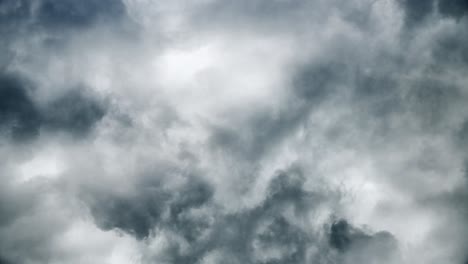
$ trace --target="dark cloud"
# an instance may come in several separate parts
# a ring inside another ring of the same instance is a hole
[[[92,213],[98,225],[105,230],[116,229],[126,232],[133,235],[139,239],[147,238],[157,228],[169,228],[181,233],[187,240],[193,240],[197,235],[197,228],[196,223],[184,218],[184,214],[194,208],[198,208],[211,200],[212,192],[211,187],[202,181],[194,180],[190,180],[182,186],[173,190],[169,190],[164,186],[164,182],[154,182],[138,186],[138,191],[126,194],[107,193],[103,190],[94,191],[91,196],[87,195],[85,199],[89,201]]]
[[[1,74],[0,79],[0,130],[2,134],[19,142],[36,138],[42,130],[51,132],[58,131],[62,131],[77,136],[82,136],[87,134],[91,129],[105,114],[105,106],[85,93],[84,88],[80,89],[73,89],[66,92],[45,106],[40,106],[34,99],[34,90],[31,83],[19,77],[12,74]]]
[[[30,16],[31,10],[31,1],[24,0],[14,1],[6,0],[0,1],[0,10],[2,11],[2,15],[0,17],[1,24],[0,29],[3,34],[16,33],[22,33],[22,27],[24,24],[29,22],[27,18]],[[2,42],[9,40],[4,37]]]
[[[446,17],[454,18],[458,20],[467,14],[468,10],[468,2],[465,0],[454,0],[450,1],[440,0],[426,0],[422,1],[412,0],[398,0],[399,3],[403,8],[405,12],[405,21],[408,26],[416,25],[426,20],[428,16],[432,14],[437,10],[437,12]]]
[[[214,211],[211,216],[216,218],[213,224],[206,226],[208,236],[190,245],[190,249],[186,254],[177,250],[177,244],[166,253],[173,263],[194,263],[200,260],[210,252],[216,250],[224,253],[228,262],[239,263],[305,263],[307,246],[313,239],[304,229],[293,222],[285,214],[288,208],[292,207],[296,215],[304,214],[314,206],[322,202],[320,195],[302,189],[303,177],[299,171],[279,172],[269,185],[267,198],[261,204],[250,209],[244,209],[239,212],[223,214],[222,212]],[[279,255],[273,253],[273,257],[268,255],[277,250]]]
[[[65,131],[74,135],[79,136],[86,135],[99,120],[105,115],[106,111],[105,105],[87,93],[85,88],[74,88],[55,99],[42,110],[42,115],[44,126],[47,130],[56,131]]]
[[[30,0],[4,0],[0,2],[0,33],[2,37],[0,40],[0,47],[2,51],[0,55],[0,71],[19,60],[25,59],[25,57],[32,63],[31,59],[47,53],[54,54],[67,49],[76,35],[88,30],[92,30],[99,26],[104,26],[115,29],[121,29],[125,28],[124,24],[131,24],[130,19],[127,15],[126,5],[121,0],[106,0],[100,1],[90,0],[78,1],[66,0],[62,1],[58,0],[40,0],[36,1]],[[18,46],[27,45],[25,52],[19,52]]]
[[[397,241],[389,232],[378,232],[374,234],[370,234],[350,225],[347,221],[342,219],[335,222],[330,226],[329,242],[332,247],[343,253],[344,263],[390,263],[398,259]]]
[[[396,78],[386,74],[372,72],[367,74],[360,71],[357,72],[354,95],[356,101],[360,104],[366,105],[371,108],[373,113],[377,116],[383,117],[402,108],[401,96]]]
[[[0,28],[12,33],[13,27],[21,27],[29,27],[33,30],[46,28],[50,29],[59,28],[79,28],[89,26],[102,20],[108,20],[110,19],[117,20],[126,14],[125,5],[120,0],[108,0],[100,1],[86,0],[78,2],[66,0],[62,1],[54,0],[42,0],[38,1],[22,0],[18,1],[6,0],[0,1],[0,9],[2,13],[1,19],[3,23]],[[20,31],[16,33],[24,33]]]
[[[455,143],[463,149],[468,149],[468,119],[466,119],[454,133]]]
[[[341,219],[332,223],[330,230],[330,245],[340,251],[345,252],[350,250],[354,247],[358,247],[362,245],[369,244],[373,244],[372,239],[379,240],[379,239],[383,241],[379,242],[375,241],[377,243],[381,243],[385,244],[390,247],[385,249],[386,252],[395,250],[396,242],[392,235],[386,232],[380,232],[373,234],[369,234],[360,229],[356,228],[351,225],[345,220]]]
[[[454,17],[458,19],[464,16],[468,13],[468,1],[464,0],[457,0],[447,1],[439,0],[438,2],[438,6],[439,12],[443,15]]]
[[[298,100],[304,100],[304,103],[311,107],[315,106],[325,99],[327,95],[333,94],[336,85],[345,79],[344,77],[347,69],[345,64],[330,61],[316,64],[306,65],[299,69],[299,71],[293,81],[294,93]]]
[[[200,259],[206,254],[215,250],[224,252],[226,261],[236,263],[306,263],[313,262],[322,263],[323,259],[332,258],[330,249],[338,247],[342,259],[350,263],[357,261],[368,263],[386,263],[395,257],[397,253],[396,241],[390,233],[382,232],[371,235],[351,226],[344,220],[332,224],[330,236],[330,247],[325,246],[319,235],[320,230],[309,229],[298,224],[297,220],[324,202],[326,198],[322,194],[306,191],[303,187],[303,177],[297,169],[287,171],[280,172],[270,182],[265,201],[251,209],[247,209],[237,213],[219,216],[212,228],[211,235],[208,240],[200,241],[197,245],[191,246],[194,250],[185,255],[178,251],[169,251],[170,259],[175,263],[193,263]],[[308,256],[308,250],[313,247],[321,249],[318,255]],[[292,216],[287,213],[292,206],[294,214]]]
[[[3,134],[11,134],[15,140],[20,140],[33,137],[38,134],[41,121],[41,116],[35,104],[31,98],[31,94],[32,92],[26,84],[20,79],[11,75],[4,75],[0,75],[0,128]]]
[[[10,264],[13,263],[4,258],[0,256],[0,264]]]
[[[199,263],[213,252],[218,252],[227,263],[307,263],[311,261],[321,261],[335,247],[343,257],[364,260],[370,253],[377,260],[385,261],[396,252],[396,241],[389,233],[381,232],[371,235],[351,226],[345,220],[332,224],[330,236],[330,246],[326,246],[320,236],[320,229],[309,228],[300,224],[300,219],[330,199],[328,194],[304,190],[305,177],[297,167],[276,174],[269,184],[266,193],[266,199],[256,206],[235,212],[225,212],[211,201],[211,187],[202,182],[190,180],[182,186],[175,189],[163,189],[164,183],[145,187],[139,186],[134,193],[105,195],[103,191],[91,193],[85,200],[91,201],[91,211],[98,226],[106,230],[115,228],[133,235],[140,240],[171,234],[168,247],[164,249],[163,254],[152,260],[172,263]],[[320,247],[324,251],[315,256],[308,256],[308,250],[312,247]],[[204,212],[201,216],[193,212]],[[186,244],[173,236],[183,239]]]
[[[196,23],[204,26],[215,27],[221,24],[229,26],[234,26],[239,29],[244,30],[251,30],[254,24],[256,29],[258,27],[269,30],[273,28],[287,28],[289,24],[289,18],[294,16],[303,18],[307,16],[308,12],[314,11],[308,1],[293,0],[291,1],[268,1],[260,0],[248,1],[243,0],[235,2],[223,1],[214,1],[193,13],[191,19]],[[301,29],[301,25],[296,25],[299,27],[294,29]]]
[[[78,27],[89,26],[99,20],[107,20],[111,19],[116,20],[124,16],[126,11],[124,3],[119,0],[105,0],[101,1],[87,0],[76,2],[78,1],[66,0],[62,1],[52,0],[42,0],[37,11],[37,18],[45,27],[60,27],[67,26]]]
[[[427,16],[431,14],[433,12],[434,8],[434,1],[430,0],[425,0],[421,1],[415,0],[400,0],[398,1],[404,9],[405,11],[405,21],[409,26],[414,25],[419,23],[425,20]]]
[[[435,43],[431,51],[432,56],[436,63],[433,67],[437,68],[440,71],[448,71],[452,67],[460,68],[466,71],[466,65],[468,62],[468,48],[464,44],[468,39],[468,35],[463,29],[466,25],[466,23],[460,23],[460,30],[453,30],[444,32],[439,36],[435,39]]]

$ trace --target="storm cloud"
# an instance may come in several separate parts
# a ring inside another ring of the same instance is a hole
[[[349,264],[445,263],[462,264],[467,262],[468,187],[467,183],[468,145],[468,5],[466,1],[416,0],[257,0],[249,1],[205,0],[201,1],[95,0],[4,0],[0,2],[0,248],[0,263],[40,264],[45,263],[162,263],[173,264],[248,263],[269,264],[292,263]]]
[[[41,130],[57,131],[61,131],[76,135],[86,134],[92,127],[92,126],[104,116],[105,112],[104,106],[99,104],[99,102],[94,98],[84,95],[83,89],[76,88],[61,95],[45,106],[40,106],[33,100],[33,88],[24,81],[17,77],[7,75],[0,79],[2,85],[0,89],[2,103],[1,104],[0,115],[2,119],[2,134],[17,142],[30,139],[39,136]]]

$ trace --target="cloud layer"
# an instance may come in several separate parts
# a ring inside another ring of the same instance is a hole
[[[468,45],[468,5],[466,1],[366,0],[242,0],[158,1],[138,0],[36,0],[2,0],[0,8],[0,263],[26,264],[59,263],[195,263],[273,263],[366,264],[434,263],[464,264],[467,260],[468,187],[466,170],[468,162]]]

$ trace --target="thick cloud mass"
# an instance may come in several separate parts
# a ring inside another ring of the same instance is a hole
[[[314,263],[319,264],[467,264],[468,182],[468,2],[463,0],[239,0],[161,1],[135,0],[0,0],[0,264],[85,263],[250,264]]]
[[[19,142],[38,136],[42,129],[54,131],[62,131],[70,133],[74,135],[81,135],[89,131],[94,124],[104,116],[104,108],[94,98],[83,95],[82,89],[71,90],[55,99],[47,105],[43,107],[38,106],[34,101],[32,91],[25,82],[16,77],[6,75],[0,81],[2,85],[0,88],[1,102],[0,114],[2,122],[1,129],[3,135],[10,136],[12,140]]]

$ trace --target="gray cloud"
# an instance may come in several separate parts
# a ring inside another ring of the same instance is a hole
[[[40,122],[40,118],[37,110],[28,93],[28,89],[24,87],[25,85],[19,79],[12,76],[5,75],[1,80],[1,107],[2,131],[5,131],[10,130],[13,137],[19,139],[32,136],[37,134]]]
[[[105,109],[104,105],[88,95],[81,89],[73,89],[65,93],[44,106],[40,106],[35,102],[33,85],[27,81],[15,76],[11,74],[5,74],[1,80],[1,101],[0,115],[2,120],[0,123],[2,134],[16,141],[28,140],[36,137],[40,134],[41,130],[50,131],[63,131],[78,136],[86,134],[105,114]]]
[[[423,1],[403,0],[399,0],[399,2],[405,10],[406,21],[409,25],[413,25],[421,22],[425,20],[431,14],[436,11],[443,16],[457,19],[458,20],[465,16],[468,9],[468,4],[464,0],[448,1],[439,0],[433,1]]]
[[[433,12],[434,8],[434,1],[421,1],[405,0],[401,0],[403,1],[399,1],[399,2],[403,7],[405,11],[405,15],[406,23],[410,25],[413,25],[423,21],[429,15]]]
[[[383,263],[402,262],[398,257],[397,241],[389,232],[380,232],[373,234],[369,234],[352,226],[345,220],[340,220],[332,223],[330,230],[330,245],[339,251],[344,253],[342,260],[345,263],[354,263],[358,262],[375,263]]]
[[[209,201],[211,197],[211,191],[210,186],[203,182],[198,182],[190,178],[189,181],[179,188],[172,190],[165,189],[164,182],[148,183],[137,186],[138,193],[122,194],[106,194],[98,190],[95,194],[91,196],[91,211],[100,227],[104,229],[111,229],[116,228],[134,235],[139,239],[147,238],[151,234],[153,229],[161,225],[165,228],[172,228],[177,231],[181,231],[188,240],[196,238],[196,226],[192,227],[191,219],[187,219],[188,223],[186,223],[183,214],[191,209],[201,206]]]
[[[234,213],[226,213],[216,208],[211,208],[207,219],[213,218],[215,222],[197,225],[196,219],[190,219],[186,226],[200,227],[203,235],[198,235],[196,240],[191,239],[185,235],[185,228],[177,228],[172,231],[182,235],[189,243],[189,250],[181,250],[182,245],[175,240],[164,254],[161,260],[165,259],[175,263],[195,263],[200,262],[211,252],[223,252],[223,258],[234,263],[280,263],[284,262],[293,263],[304,263],[307,257],[306,253],[307,245],[315,240],[308,230],[294,223],[290,216],[284,215],[287,208],[291,208],[294,212],[292,218],[299,217],[315,206],[323,202],[321,195],[303,190],[300,185],[303,181],[302,176],[297,174],[299,172],[281,172],[271,181],[267,190],[267,198],[255,207]],[[177,219],[171,222],[177,224]],[[269,256],[270,252],[274,256]]]
[[[105,195],[103,191],[91,194],[93,201],[91,207],[95,220],[100,227],[106,229],[116,228],[129,233],[140,239],[150,240],[170,234],[169,244],[160,254],[147,260],[174,263],[202,263],[214,252],[230,263],[307,263],[311,261],[323,262],[328,257],[346,263],[371,258],[368,263],[386,263],[397,256],[396,241],[390,233],[380,232],[372,235],[351,226],[344,220],[331,224],[330,229],[319,227],[315,229],[301,223],[312,210],[330,202],[330,194],[304,190],[303,185],[306,178],[297,167],[289,170],[277,173],[268,185],[265,200],[251,208],[242,209],[237,212],[227,212],[213,203],[210,188],[205,183],[189,182],[176,189],[161,190],[164,185],[160,182],[151,185],[139,186],[137,193],[118,195]],[[308,253],[310,247],[320,248],[320,252],[313,254]],[[336,249],[337,255],[332,253]]]
[[[74,1],[62,1],[58,2],[53,0],[49,1],[42,1],[42,2],[38,8],[37,18],[47,27],[66,26],[80,27],[89,25],[99,19],[117,19],[125,15],[126,10],[124,4],[120,1],[111,0],[95,2],[97,1],[81,1],[78,3]]]
[[[0,180],[0,263],[362,263],[466,263],[466,179],[468,120],[466,79],[468,57],[465,1],[358,0],[308,1],[175,1],[168,3],[129,0],[123,1],[8,1],[0,1],[0,70]]]
[[[30,27],[30,29],[52,29],[61,27],[64,28],[73,28],[88,27],[95,23],[100,19],[118,19],[125,15],[126,10],[124,4],[120,1],[102,1],[98,2],[92,1],[82,1],[79,3],[72,1],[55,1],[51,0],[31,1],[26,0],[16,1],[5,0],[1,2],[2,20],[6,23],[2,23],[2,29],[9,31],[14,26]]]
[[[459,0],[457,1],[453,1],[449,2],[445,1],[439,1],[438,4],[438,8],[442,15],[452,16],[459,19],[460,18],[466,14],[468,10],[468,3],[465,1]]]

